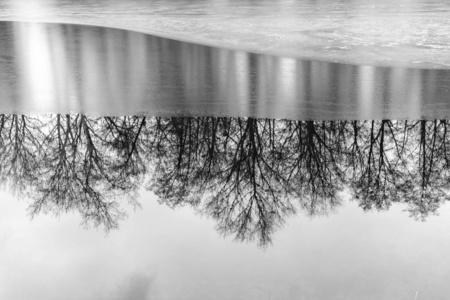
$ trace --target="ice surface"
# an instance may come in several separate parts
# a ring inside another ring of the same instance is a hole
[[[138,0],[125,1],[107,0],[82,1],[66,0],[0,0],[0,20],[63,22],[106,26],[139,31],[176,39],[232,49],[318,60],[359,64],[427,68],[450,68],[450,2],[431,0],[426,1],[408,0],[393,1],[381,0],[336,1],[326,0],[319,1],[305,0],[244,0],[240,1],[222,0],[196,0],[172,1]]]
[[[44,23],[0,22],[0,96],[2,113],[50,113],[85,112],[102,115],[125,115],[146,114],[162,116],[221,116],[298,119],[306,120],[391,119],[421,119],[450,118],[450,105],[448,99],[450,83],[450,70],[440,70],[354,65],[303,60],[229,50],[177,41],[125,30],[93,26]]]

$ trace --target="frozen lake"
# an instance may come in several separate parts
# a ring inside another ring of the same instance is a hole
[[[76,300],[224,299],[411,300],[448,299],[450,272],[449,140],[450,44],[450,5],[442,1],[206,1],[8,1],[0,0],[0,257],[0,299],[21,300],[71,299]]]
[[[325,61],[389,66],[396,65],[413,67],[450,68],[450,2],[434,0],[402,0],[396,1],[380,0],[339,1],[323,0],[319,1],[305,0],[262,0],[258,1],[204,0],[167,1],[139,0],[124,1],[110,0],[73,1],[65,0],[1,0],[0,5],[0,20],[60,22],[88,24],[136,30],[167,37],[220,47]]]
[[[0,95],[2,103],[0,112],[11,113],[55,113],[80,112],[103,115],[200,116],[220,116],[315,120],[421,119],[449,118],[450,114],[450,69],[423,69],[400,67],[382,67],[302,60],[199,45],[123,30],[92,26],[9,22],[0,22],[1,37],[0,52]]]

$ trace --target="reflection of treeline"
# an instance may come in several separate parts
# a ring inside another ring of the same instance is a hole
[[[30,207],[32,216],[41,212],[52,212],[56,214],[75,210],[80,212],[86,225],[104,225],[106,229],[114,228],[124,215],[118,204],[114,199],[118,196],[124,196],[136,204],[134,195],[141,184],[144,171],[137,155],[128,155],[133,137],[131,130],[122,134],[121,127],[125,127],[136,119],[130,118],[115,121],[107,118],[89,118],[83,115],[58,115],[42,118],[13,115],[0,115],[0,180],[4,183],[9,183],[20,196],[24,194],[34,200]]]
[[[146,188],[154,192],[162,202],[172,207],[188,204],[216,220],[219,233],[233,236],[242,241],[256,239],[262,245],[269,244],[272,232],[281,226],[285,217],[301,209],[311,215],[324,214],[340,204],[339,193],[346,186],[363,209],[388,209],[393,202],[404,202],[413,216],[421,220],[435,212],[441,203],[447,199],[446,189],[449,180],[450,144],[447,137],[450,127],[446,120],[408,122],[372,121],[325,122],[230,118],[206,118],[88,117],[84,115],[56,115],[39,118],[15,115],[0,115],[0,181],[11,185],[17,193],[33,199],[30,210],[33,215],[43,212],[59,213],[76,210],[80,212],[86,224],[103,225],[108,229],[116,227],[124,214],[117,200],[126,198],[137,206],[135,198],[138,189],[146,182]]]

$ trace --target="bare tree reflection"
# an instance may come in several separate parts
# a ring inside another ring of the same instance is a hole
[[[59,214],[71,211],[79,212],[86,226],[101,226],[108,230],[117,227],[126,213],[120,201],[127,200],[134,206],[139,205],[136,200],[137,191],[143,184],[159,197],[159,201],[173,208],[187,204],[217,221],[217,229],[221,234],[234,236],[239,241],[255,241],[262,246],[270,244],[274,232],[282,226],[287,217],[301,210],[309,215],[324,215],[342,204],[338,193],[347,186],[363,210],[386,210],[395,202],[404,202],[411,216],[423,221],[431,214],[435,214],[442,203],[449,199],[450,164],[449,123],[445,120],[406,122],[385,120],[377,121],[319,122],[240,118],[153,118],[133,116],[117,117],[90,117],[81,114],[65,115],[40,116],[0,115],[0,181],[18,194],[32,199],[29,209],[33,217],[41,212]]]
[[[449,199],[447,191],[450,177],[449,168],[449,159],[448,152],[449,148],[448,133],[448,121],[444,120],[436,120],[434,121],[421,121],[411,125],[408,129],[411,133],[410,136],[415,137],[415,141],[416,147],[412,149],[410,155],[416,162],[415,176],[411,176],[407,184],[407,188],[401,189],[406,192],[403,193],[404,201],[408,203],[408,210],[412,216],[423,221],[429,214],[436,214],[438,209],[442,202]]]
[[[398,201],[399,193],[399,186],[406,188],[404,183],[406,174],[405,146],[406,140],[400,123],[395,124],[388,120],[384,120],[379,122],[374,121],[364,122],[358,125],[353,123],[354,136],[351,154],[351,167],[353,171],[353,178],[351,178],[351,184],[356,198],[358,198],[363,209],[370,209],[375,206],[378,209],[388,209],[393,201]]]
[[[33,188],[33,184],[37,181],[39,176],[36,172],[42,164],[41,158],[39,154],[42,142],[44,137],[40,129],[42,125],[39,119],[30,117],[15,115],[7,115],[1,114],[0,119],[0,182],[12,184],[15,192],[28,191]]]
[[[343,176],[342,167],[338,162],[343,153],[340,147],[340,136],[334,122],[328,122],[298,121],[296,122],[288,122],[283,129],[285,136],[282,144],[283,146],[279,151],[279,155],[283,155],[282,165],[280,169],[283,170],[284,180],[287,189],[294,197],[298,197],[300,200],[301,207],[307,210],[309,214],[314,215],[321,213],[326,213],[331,209],[340,204],[337,194],[342,188]]]
[[[135,198],[136,190],[141,184],[145,168],[139,165],[135,149],[126,156],[122,155],[126,146],[117,142],[123,136],[132,137],[132,129],[121,125],[122,131],[118,128],[110,128],[104,118],[89,118],[83,115],[56,115],[42,121],[23,116],[11,115],[2,125],[2,142],[7,145],[1,151],[2,165],[9,168],[2,168],[2,178],[10,178],[13,188],[34,199],[29,208],[32,216],[42,212],[51,212],[58,215],[62,213],[76,210],[82,215],[84,225],[104,226],[106,230],[118,227],[118,221],[126,215],[115,199],[119,197],[127,197],[132,204],[137,205]]]
[[[155,149],[157,160],[157,168],[149,183],[148,188],[153,191],[162,199],[161,201],[173,207],[187,203],[198,207],[201,211],[217,220],[217,229],[225,235],[234,234],[239,241],[252,240],[257,238],[260,244],[267,244],[274,229],[282,225],[284,218],[295,211],[283,186],[285,180],[280,173],[281,157],[271,156],[270,150],[275,148],[274,121],[270,120],[243,119],[189,118],[183,119],[173,118],[159,121],[157,126],[164,129],[167,133],[158,135],[161,139]]]

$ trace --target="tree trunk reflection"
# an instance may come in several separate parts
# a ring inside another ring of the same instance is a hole
[[[386,210],[395,202],[404,202],[412,217],[421,220],[436,212],[441,204],[448,199],[449,169],[449,123],[445,120],[408,122],[404,121],[301,121],[243,118],[168,118],[131,116],[119,117],[90,117],[82,114],[52,115],[41,117],[2,114],[0,118],[0,181],[11,188],[17,194],[31,199],[30,212],[33,217],[41,212],[59,214],[76,210],[81,214],[85,226],[102,226],[107,230],[116,228],[125,214],[120,202],[125,199],[135,206],[139,205],[136,199],[139,188],[143,186],[157,195],[160,202],[174,208],[183,205],[190,205],[203,214],[216,220],[217,230],[224,235],[231,235],[240,241],[255,241],[262,246],[269,244],[273,233],[284,224],[287,217],[301,210],[309,215],[324,215],[341,205],[340,193],[345,187],[364,210]]]

